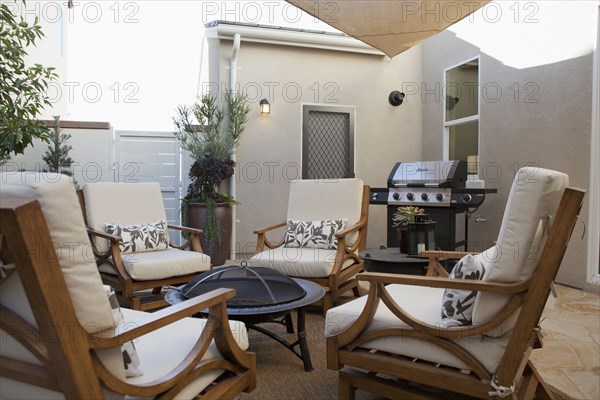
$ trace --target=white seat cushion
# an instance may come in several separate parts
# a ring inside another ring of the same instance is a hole
[[[127,383],[139,385],[149,382],[165,375],[174,369],[189,353],[198,339],[198,335],[204,327],[206,320],[197,318],[185,318],[167,326],[138,338],[135,344],[140,358],[143,375],[125,379]],[[175,398],[180,399],[192,399],[220,375],[222,371],[206,373],[193,381]],[[244,324],[238,321],[230,321],[230,326],[234,339],[243,350],[247,350],[249,345],[247,332]],[[144,317],[147,313],[123,308],[122,311],[126,322],[134,323],[135,319]],[[204,358],[223,358],[213,341]],[[167,346],[164,339],[169,338]]]
[[[122,255],[123,263],[127,271],[132,278],[139,281],[162,279],[206,271],[210,269],[210,256],[201,253],[170,248],[170,250],[125,254]],[[106,273],[115,274],[114,269],[105,263],[99,267],[100,271]]]
[[[299,277],[309,277],[313,278],[326,277],[330,274],[335,260],[336,250],[332,250],[305,248],[291,248],[283,247],[267,250],[253,256],[249,261],[249,265],[271,268],[276,270],[288,276]],[[349,260],[344,263],[343,268],[346,268],[354,264],[354,260]]]
[[[444,289],[401,285],[393,285],[385,286],[394,299],[403,309],[414,317],[422,321],[435,326],[442,326],[440,306]],[[402,336],[398,337],[386,337],[369,341],[360,347],[373,349],[439,363],[458,368],[468,368],[465,364],[454,356],[439,347],[423,340]],[[484,366],[488,371],[493,372],[499,363],[506,347],[508,340],[508,335],[493,338],[479,335],[454,340],[462,347],[473,354]],[[327,311],[326,319],[326,336],[333,336],[347,329],[358,317],[362,311],[367,299],[367,295]],[[409,328],[388,309],[381,301],[372,322],[366,331],[369,332],[377,329],[394,327]]]

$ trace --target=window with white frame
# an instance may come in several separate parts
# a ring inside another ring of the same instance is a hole
[[[444,155],[448,160],[465,160],[468,164],[468,172],[472,179],[478,179],[479,133],[479,56],[449,68],[444,71]]]

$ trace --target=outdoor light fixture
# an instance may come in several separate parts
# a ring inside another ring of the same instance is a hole
[[[397,91],[392,91],[390,94],[388,99],[390,104],[394,106],[398,106],[402,104],[405,97],[405,94],[401,92]]]
[[[270,114],[270,104],[267,99],[261,99],[259,103],[260,107],[260,111],[261,115],[266,114]]]

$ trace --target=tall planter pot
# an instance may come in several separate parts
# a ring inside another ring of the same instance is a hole
[[[231,245],[232,223],[232,208],[230,204],[224,203],[218,203],[215,208],[216,215],[220,232],[219,236],[209,248],[206,238],[206,230],[208,218],[208,206],[204,203],[188,203],[188,225],[193,228],[200,229],[204,232],[201,236],[201,243],[203,252],[211,257],[211,262],[213,266],[223,265],[226,260],[227,260]]]

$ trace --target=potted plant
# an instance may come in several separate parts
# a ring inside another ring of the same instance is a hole
[[[398,235],[400,252],[408,255],[408,233],[407,231],[409,223],[415,223],[415,215],[424,215],[425,210],[421,208],[412,206],[400,206],[392,216],[393,226],[398,228]]]
[[[205,95],[193,106],[179,106],[173,120],[176,128],[175,135],[194,160],[189,172],[190,183],[186,195],[182,201],[182,218],[185,224],[204,231],[201,242],[205,253],[209,254],[213,265],[222,265],[227,258],[231,243],[232,215],[231,206],[238,203],[229,194],[222,191],[222,183],[231,177],[235,171],[235,163],[231,158],[244,129],[249,109],[246,97],[238,94],[226,93],[224,106],[219,106],[215,95]]]

